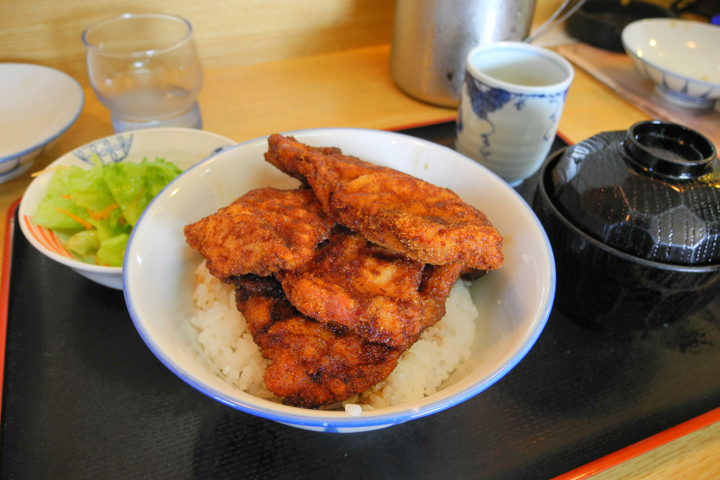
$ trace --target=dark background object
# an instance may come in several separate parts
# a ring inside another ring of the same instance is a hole
[[[713,144],[700,133],[678,124],[659,121],[643,121],[634,124],[626,131],[604,132],[595,135],[549,157],[541,167],[533,207],[545,229],[555,254],[558,281],[555,306],[577,321],[612,330],[645,330],[665,326],[704,306],[720,294],[720,192],[720,167]]]
[[[670,7],[670,10],[678,16],[685,18],[692,18],[692,16],[697,16],[709,20],[720,15],[720,0],[675,0]]]
[[[554,311],[536,345],[514,370],[484,392],[460,405],[428,417],[385,429],[359,434],[328,434],[299,430],[232,409],[191,388],[161,364],[146,347],[132,324],[121,292],[101,287],[42,255],[28,244],[16,223],[13,236],[12,267],[0,439],[0,478],[5,479],[211,479],[330,479],[334,478],[412,480],[462,478],[547,480],[720,406],[720,300],[670,328],[652,332],[615,335],[599,334],[569,321],[560,311]],[[452,123],[406,131],[451,147],[456,126]]]
[[[566,20],[566,30],[569,35],[593,46],[607,50],[618,52],[624,51],[621,39],[621,33],[625,26],[634,21],[646,18],[666,18],[674,16],[670,11],[658,5],[634,0],[625,5],[620,0],[587,0],[585,4],[574,14]]]

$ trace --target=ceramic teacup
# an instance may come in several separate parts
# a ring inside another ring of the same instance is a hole
[[[502,42],[475,48],[468,53],[457,123],[456,150],[484,165],[511,185],[516,186],[539,169],[548,154],[557,130],[568,89],[574,78],[574,71],[570,63],[561,56],[545,48],[519,42]]]

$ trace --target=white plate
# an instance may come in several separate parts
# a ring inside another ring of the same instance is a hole
[[[267,138],[260,138],[237,145],[195,166],[180,176],[148,206],[132,233],[125,259],[124,292],[133,321],[147,345],[166,366],[189,384],[211,397],[240,410],[297,427],[315,430],[348,432],[380,428],[431,414],[463,401],[484,390],[506,374],[523,358],[541,333],[551,309],[555,288],[555,268],[551,249],[543,228],[526,202],[505,182],[485,168],[449,148],[398,133],[353,129],[317,129],[289,133],[300,141],[313,146],[336,146],[344,152],[377,164],[391,167],[453,190],[466,201],[485,212],[504,237],[505,264],[500,268],[473,283],[474,298],[482,314],[468,370],[462,369],[451,378],[449,386],[424,400],[364,413],[355,418],[344,412],[308,410],[281,405],[255,397],[235,388],[219,377],[198,355],[199,348],[189,319],[194,315],[193,291],[195,284],[194,270],[202,258],[185,243],[183,227],[225,206],[249,190],[260,187],[294,188],[299,183],[264,161],[263,155],[267,150]]]
[[[84,105],[84,93],[79,83],[65,73],[39,65],[11,63],[0,64],[0,145],[0,184],[17,177],[29,169],[45,147],[60,136],[72,125],[79,115]]]
[[[115,134],[89,143],[64,155],[49,165],[46,171],[33,180],[24,194],[19,206],[18,215],[22,232],[30,243],[41,252],[54,260],[72,268],[85,277],[103,285],[118,289],[122,289],[122,268],[93,265],[81,262],[74,257],[65,249],[59,237],[49,230],[32,224],[31,219],[45,195],[55,167],[60,166],[77,166],[87,169],[91,168],[90,157],[94,152],[106,163],[126,161],[139,162],[146,158],[152,160],[157,157],[173,163],[182,169],[187,169],[223,148],[235,144],[232,140],[213,133],[195,129],[177,128],[155,128]]]

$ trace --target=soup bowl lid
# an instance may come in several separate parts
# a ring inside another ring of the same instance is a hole
[[[720,164],[717,159],[715,145],[698,132],[678,124],[658,121],[646,121],[634,124],[627,131],[603,132],[568,148],[554,167],[547,174],[548,193],[553,204],[574,224],[589,235],[618,250],[648,260],[677,265],[704,265],[720,263]]]

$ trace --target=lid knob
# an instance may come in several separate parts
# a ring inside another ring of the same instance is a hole
[[[632,167],[643,172],[652,173],[666,178],[682,180],[697,178],[712,170],[712,162],[716,154],[715,148],[709,140],[698,132],[677,124],[658,121],[643,121],[635,124],[628,129],[623,144],[628,160]]]

